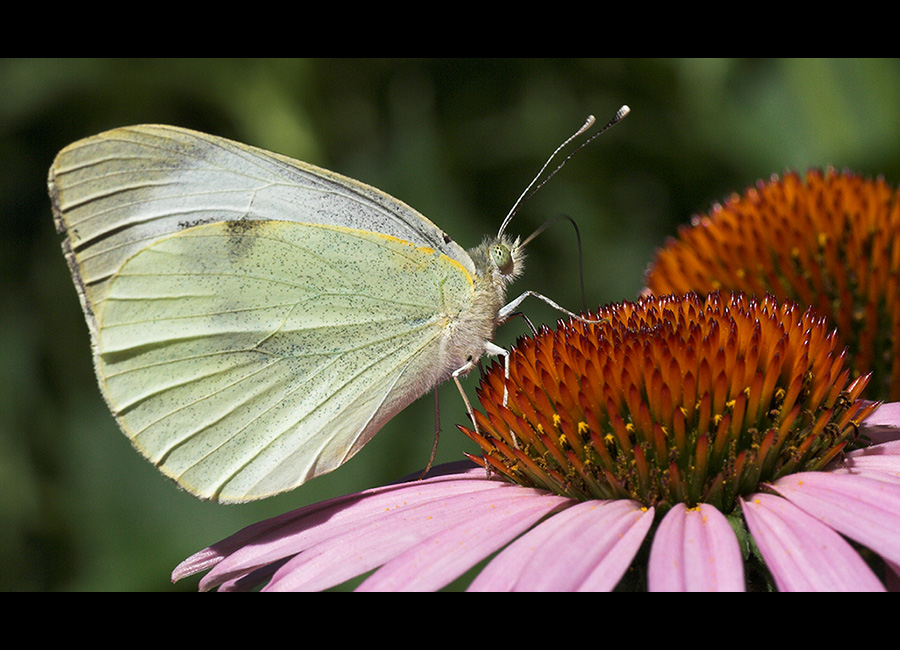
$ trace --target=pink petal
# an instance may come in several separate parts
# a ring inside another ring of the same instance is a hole
[[[900,564],[900,483],[861,476],[831,472],[807,472],[789,475],[772,483],[771,487],[794,504],[835,530],[861,543],[890,561]]]
[[[846,456],[851,457],[877,455],[877,456],[900,457],[900,440],[895,440],[866,447],[852,451],[847,453]]]
[[[878,443],[900,439],[900,402],[889,402],[881,405],[861,423],[860,434],[866,436],[874,443]]]
[[[846,473],[865,476],[881,480],[900,481],[900,441],[894,441],[868,447],[847,453],[839,465],[829,472],[836,473]]]
[[[330,510],[340,510],[342,504],[350,502],[353,495],[348,495],[315,504],[255,523],[185,559],[173,571],[171,578],[173,582],[214,567],[219,579],[211,580],[209,574],[202,579],[208,583],[205,588],[201,580],[201,590],[212,588],[230,577],[244,574],[256,567],[263,565],[265,561],[254,563],[252,559],[263,554],[267,548],[272,548],[288,537],[293,529],[314,526],[317,518],[327,518]]]
[[[521,518],[529,509],[537,519],[571,500],[548,495],[544,492],[483,479],[474,482],[479,487],[486,483],[497,485],[499,489],[482,489],[449,496],[435,495],[427,501],[413,505],[406,503],[391,509],[384,509],[350,526],[341,527],[340,534],[328,536],[284,564],[275,574],[265,590],[318,590],[333,586],[380,566],[416,547],[443,534],[453,538],[452,530],[471,522],[484,526],[484,518],[497,517]],[[471,564],[484,558],[480,555]]]
[[[654,536],[650,554],[648,573],[648,590],[653,591],[744,591],[744,571],[739,543],[727,519],[719,510],[706,504],[690,509],[680,503],[673,507],[663,518]]]
[[[454,525],[443,526],[435,535],[422,541],[390,560],[359,586],[359,591],[431,591],[439,589],[528,529],[555,510],[573,504],[572,500],[535,491],[519,488],[521,494],[507,501],[484,502],[480,510],[474,508]]]
[[[242,576],[274,562],[279,562],[334,536],[359,527],[367,520],[380,518],[384,512],[400,507],[430,502],[437,498],[503,488],[507,483],[484,480],[484,470],[467,462],[464,467],[473,469],[412,482],[384,486],[314,504],[252,525],[198,553],[181,563],[172,574],[174,580],[215,565],[200,583],[201,590],[207,590]]]
[[[883,585],[854,549],[835,531],[784,499],[774,495],[758,493],[740,501],[747,526],[765,561],[780,591],[884,591]]]
[[[468,588],[473,591],[596,591],[613,589],[630,565],[653,521],[654,509],[644,509],[636,501],[585,501],[555,514],[515,541],[497,555],[481,572]]]

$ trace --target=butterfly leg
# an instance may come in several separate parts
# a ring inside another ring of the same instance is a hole
[[[510,375],[510,356],[507,350],[490,342],[485,342],[485,353],[494,356],[502,356],[504,361],[504,373],[505,380],[504,384],[503,407],[508,406],[508,390],[507,385]],[[472,365],[474,368],[474,363],[471,361],[465,366],[454,373],[454,378],[461,393],[462,389],[461,385],[457,378],[457,373],[462,374],[470,370],[465,367]],[[463,397],[469,410],[469,414],[474,424],[474,415],[464,394]],[[513,439],[514,446],[518,449],[518,441],[514,432],[511,432]],[[477,429],[476,424],[476,433],[479,433]]]
[[[514,315],[515,311],[525,298],[532,296],[541,300],[557,310],[577,320],[587,323],[596,323],[603,322],[603,319],[597,320],[591,320],[577,315],[564,308],[545,296],[536,292],[530,290],[525,292],[500,309],[498,316],[499,322],[504,322]]]
[[[505,349],[490,342],[486,342],[485,347],[485,352],[490,355],[497,356],[502,356],[504,360],[505,380],[509,381],[509,362],[509,352]],[[503,406],[506,407],[508,403],[508,391],[505,382],[504,387]]]
[[[537,330],[533,324],[524,312],[518,311],[508,315],[505,322],[507,322],[513,318],[520,317],[524,319],[529,327],[533,335],[537,335]]]
[[[476,434],[481,435],[478,427],[471,404],[461,384],[459,377],[467,373],[475,367],[475,361],[470,357],[466,364],[454,371],[451,375],[464,402],[467,413],[473,425]],[[486,472],[486,478],[491,478],[491,473],[490,466],[485,459],[484,465]]]
[[[419,480],[423,479],[432,467],[435,458],[439,440],[439,436],[441,429],[439,407],[439,400],[437,387],[433,388],[434,400],[435,430],[433,445],[427,465],[420,475]]]
[[[477,361],[470,357],[465,364],[456,370],[451,375],[463,400],[469,417],[477,434],[481,435],[479,430],[472,406],[464,390],[459,377],[468,373],[475,367]],[[509,354],[507,350],[490,342],[485,342],[485,353],[497,356],[504,356],[505,377],[508,381],[509,375]],[[506,406],[508,397],[508,392],[504,385],[504,396],[503,405]],[[489,479],[491,475],[490,465],[485,461],[485,469]],[[518,447],[517,440],[513,432],[513,440],[517,449]]]
[[[474,412],[460,381],[459,377],[471,371],[475,366],[476,362],[470,357],[469,360],[461,367],[454,371],[451,375],[464,402],[468,416],[473,424],[476,433],[480,435],[477,423],[475,419]]]

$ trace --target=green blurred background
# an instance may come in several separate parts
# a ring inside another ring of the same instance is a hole
[[[245,506],[222,506],[198,501],[175,487],[132,450],[105,407],[94,378],[87,330],[52,222],[45,176],[56,152],[70,142],[113,127],[148,122],[176,124],[239,140],[329,168],[376,186],[414,206],[468,248],[492,232],[550,152],[593,112],[603,124],[621,104],[630,104],[633,114],[582,152],[519,211],[510,231],[526,235],[548,218],[564,213],[578,221],[584,245],[584,272],[589,306],[635,298],[654,249],[691,215],[775,172],[832,165],[900,182],[900,62],[895,59],[631,59],[112,60],[7,59],[0,61],[0,376],[0,590],[166,590],[195,588],[196,578],[171,586],[168,573],[184,557],[248,524],[312,502],[397,479],[424,466],[433,441],[432,400],[425,397],[391,422],[364,450],[343,467],[288,494]],[[581,307],[574,230],[561,221],[530,245],[526,272],[510,293],[534,289],[571,308]],[[443,431],[437,462],[453,461],[474,448],[453,426],[465,420],[463,404],[451,383],[440,390]],[[537,301],[526,301],[524,309],[533,322],[553,324],[559,316]],[[508,347],[525,330],[523,321],[503,326],[498,342]]]

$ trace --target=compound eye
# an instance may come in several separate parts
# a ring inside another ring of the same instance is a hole
[[[494,243],[490,249],[490,255],[493,263],[502,274],[507,275],[513,272],[513,258],[510,250],[506,245],[499,243]]]

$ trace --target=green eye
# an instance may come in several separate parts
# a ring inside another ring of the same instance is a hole
[[[512,272],[513,264],[513,260],[512,255],[509,249],[506,245],[497,243],[491,246],[490,253],[493,264],[505,275]]]

